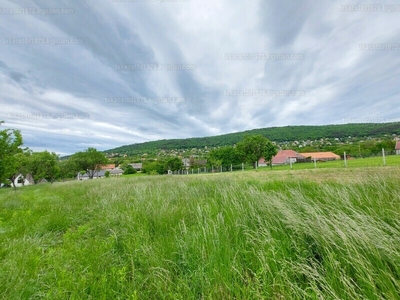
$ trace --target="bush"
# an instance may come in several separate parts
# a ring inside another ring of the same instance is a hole
[[[124,173],[122,174],[126,175],[131,174],[135,174],[137,173],[136,169],[134,169],[131,165],[127,165],[124,169]]]
[[[162,161],[157,161],[149,162],[151,161],[147,161],[143,164],[142,171],[144,173],[152,174],[153,171],[157,173],[158,174],[162,174],[166,173],[165,167],[165,163]]]

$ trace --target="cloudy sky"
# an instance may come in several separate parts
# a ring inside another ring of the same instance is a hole
[[[22,130],[25,145],[36,151],[48,150],[63,155],[93,147],[104,150],[123,145],[161,139],[208,136],[271,126],[332,124],[400,121],[400,3],[396,1],[374,1],[369,4],[364,1],[276,0],[233,1],[223,0],[102,0],[58,1],[53,4],[46,0],[2,0],[0,7],[0,120],[6,121],[2,126]]]

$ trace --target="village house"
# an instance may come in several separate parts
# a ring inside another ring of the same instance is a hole
[[[133,163],[129,165],[133,166],[131,167],[137,171],[141,171],[142,167],[142,163]]]
[[[116,166],[115,164],[106,164],[108,165],[103,165],[100,167],[102,171],[103,170],[110,170],[108,171],[113,170],[117,167]]]
[[[35,183],[33,178],[31,174],[26,174],[28,175],[24,176],[21,174],[20,174],[14,179],[13,184],[13,186],[18,187],[26,186],[31,185],[32,185]]]
[[[107,177],[105,175],[108,170],[110,177],[118,177],[122,175],[124,170],[115,168],[116,169],[107,170],[103,170],[95,171],[93,175],[93,179],[103,178]],[[80,180],[85,180],[89,179],[89,175],[90,174],[86,173],[82,175],[79,173],[78,172],[77,179]]]
[[[396,153],[396,155],[400,155],[400,140],[397,140],[396,143],[395,147]]]
[[[301,153],[301,155],[305,157],[309,160],[314,161],[325,161],[340,160],[341,158],[339,155],[335,154],[332,152],[311,152],[307,153]]]
[[[272,159],[272,166],[289,164],[292,163],[303,162],[307,159],[303,155],[293,150],[280,150]],[[259,162],[259,166],[263,166],[261,165],[260,164],[260,160]],[[264,159],[264,163],[266,166],[266,163]]]
[[[188,158],[183,158],[182,161],[184,168],[189,168],[191,166],[190,161],[190,159]]]
[[[104,178],[105,178],[105,174],[106,170],[98,170],[100,171],[95,171],[93,175],[93,179]],[[86,173],[82,175],[83,174],[78,173],[77,178],[79,180],[85,180],[89,179],[89,175],[90,174]]]

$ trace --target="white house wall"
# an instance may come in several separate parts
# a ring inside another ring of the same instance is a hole
[[[22,175],[18,175],[14,181],[14,185],[15,187],[19,187],[31,185],[31,184],[28,180],[24,178],[24,183],[19,183],[19,179],[23,176]]]

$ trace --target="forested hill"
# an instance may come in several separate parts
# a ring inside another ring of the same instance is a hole
[[[393,123],[375,123],[353,124],[328,125],[316,126],[295,126],[275,127],[256,129],[216,136],[195,138],[179,139],[161,140],[122,146],[104,152],[111,153],[128,154],[132,155],[149,151],[157,150],[187,149],[194,148],[215,147],[229,145],[233,145],[242,140],[247,135],[255,135],[260,134],[275,142],[310,140],[314,140],[324,138],[343,138],[348,136],[361,138],[368,137],[378,137],[387,134],[393,134],[400,135],[400,122]]]

